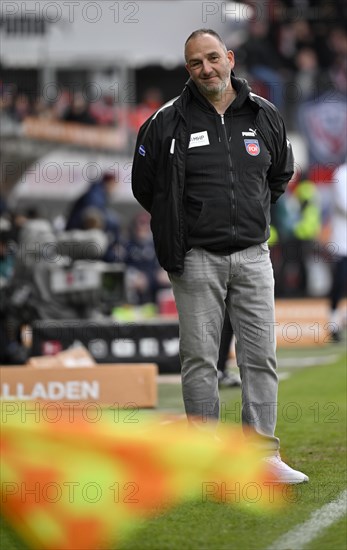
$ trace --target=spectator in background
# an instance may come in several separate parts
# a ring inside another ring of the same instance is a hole
[[[295,80],[296,88],[296,95],[300,101],[304,101],[318,97],[322,93],[331,87],[331,83],[326,72],[322,71],[319,65],[317,55],[314,49],[310,47],[304,47],[296,55],[295,61],[296,69]]]
[[[306,296],[309,292],[309,274],[312,267],[314,246],[319,236],[321,228],[321,213],[318,193],[315,183],[307,179],[302,179],[295,187],[292,194],[293,201],[291,203],[292,208],[296,210],[291,213],[293,222],[291,238],[287,240],[285,258],[281,270],[281,274],[280,278],[284,280],[288,275],[288,269],[295,267],[296,275],[296,282],[294,292],[302,296]]]
[[[14,98],[10,91],[7,91],[5,86],[0,85],[0,114],[1,126],[2,132],[6,132],[6,130],[11,129],[15,122],[13,114],[13,110]]]
[[[330,32],[328,40],[332,54],[331,58],[332,60],[329,72],[330,77],[333,84],[334,88],[344,94],[347,94],[347,34],[344,28],[335,27]]]
[[[60,253],[75,259],[103,260],[107,252],[110,245],[108,236],[104,229],[104,216],[102,211],[92,206],[88,206],[82,211],[81,218],[81,228],[58,232],[57,238],[58,240]]]
[[[147,89],[143,95],[141,102],[129,113],[129,124],[132,129],[136,134],[140,127],[155,111],[159,109],[163,102],[162,94],[159,88],[154,87]]]
[[[22,323],[18,319],[18,310],[13,313],[9,304],[8,289],[5,287],[0,287],[1,298],[0,303],[0,365],[21,365],[26,363],[28,356],[28,351],[23,344],[21,334]]]
[[[68,88],[64,86],[61,90],[61,92],[56,100],[50,103],[51,108],[53,113],[53,118],[58,120],[63,119],[69,108],[71,103],[71,93]]]
[[[331,239],[334,247],[334,257],[335,263],[333,271],[333,279],[330,296],[330,308],[331,340],[335,342],[341,341],[341,330],[343,322],[342,313],[338,308],[340,302],[346,290],[347,276],[347,162],[343,164],[334,172],[332,182],[332,199],[333,203],[332,222],[332,235]]]
[[[67,109],[63,117],[64,120],[68,122],[75,122],[80,124],[91,125],[96,125],[96,119],[91,115],[88,103],[85,99],[82,93],[75,93],[72,98],[71,105]]]
[[[44,98],[45,97],[36,97],[33,104],[33,108],[32,115],[35,117],[43,119],[52,119],[54,118],[54,114],[53,110],[51,106]]]
[[[11,278],[13,274],[14,270],[14,251],[12,246],[11,248],[11,222],[3,215],[1,215],[0,220],[0,288],[3,289]]]
[[[28,323],[29,319],[35,318],[31,302],[31,292],[36,282],[34,272],[46,250],[42,245],[43,234],[48,234],[47,243],[51,243],[51,235],[47,230],[48,222],[39,218],[38,212],[33,209],[20,216],[20,222],[14,233],[10,223],[1,237],[1,243],[3,255],[0,262],[2,275],[0,310],[1,314],[0,331],[0,361],[4,364],[12,365],[25,363],[28,356],[28,351],[23,344],[21,332],[24,325]],[[11,259],[11,252],[9,244],[15,235],[18,246]]]
[[[7,202],[5,197],[0,193],[0,216],[6,215],[7,211]]]
[[[32,209],[25,211],[19,208],[10,212],[11,230],[12,238],[16,244],[19,242],[19,236],[25,223],[33,214]]]
[[[124,262],[126,266],[126,275],[129,298],[130,303],[137,305],[142,305],[146,303],[156,303],[158,290],[165,288],[169,288],[171,285],[167,274],[160,266],[156,256],[150,224],[150,216],[145,212],[141,213],[135,216],[130,226],[129,237],[124,246]]]
[[[79,197],[73,205],[68,217],[65,229],[68,231],[74,229],[85,229],[85,212],[92,207],[98,210],[103,217],[104,229],[108,235],[110,243],[114,243],[119,239],[120,225],[117,216],[110,208],[110,199],[117,185],[117,181],[114,172],[110,171],[104,173],[100,180],[91,183],[86,192]]]
[[[118,112],[119,108],[116,103],[112,95],[105,94],[99,101],[95,102],[90,105],[90,112],[93,117],[98,125],[105,126],[113,127],[118,124],[118,120],[119,114]]]
[[[283,110],[284,90],[283,92],[284,82],[281,70],[283,66],[280,57],[273,46],[268,37],[269,26],[266,22],[256,18],[250,22],[248,39],[242,46],[238,55],[246,66],[251,76],[265,85],[267,89],[267,99],[274,103],[279,110]]]
[[[17,95],[14,101],[13,110],[13,118],[18,122],[22,122],[25,118],[31,114],[31,108],[28,96],[26,94],[22,93]]]
[[[294,220],[294,213],[288,203],[290,203],[286,196],[282,196],[276,203],[271,205],[271,215],[270,236],[268,243],[270,250],[270,256],[272,261],[274,272],[274,277],[276,282],[275,287],[275,296],[286,296],[290,291],[290,286],[286,277],[286,266],[288,245],[290,246],[292,236]],[[290,191],[290,182],[288,188]]]

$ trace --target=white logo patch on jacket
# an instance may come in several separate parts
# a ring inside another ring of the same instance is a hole
[[[242,132],[242,136],[249,137],[255,137],[257,133],[256,129],[249,128],[249,130],[244,132]]]
[[[201,131],[203,132],[192,133],[190,137],[189,147],[187,148],[198,147],[208,145],[210,144],[207,131]]]

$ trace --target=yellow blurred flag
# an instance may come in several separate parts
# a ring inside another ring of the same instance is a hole
[[[205,501],[211,499],[241,505],[252,503],[254,508],[261,511],[267,506],[280,502],[279,493],[274,499],[274,491],[278,486],[266,470],[266,466],[250,437],[246,439],[240,427],[229,425],[209,426],[188,424],[186,419],[145,412],[130,416],[129,410],[114,417],[107,410],[102,417],[92,421],[79,409],[70,410],[62,408],[59,419],[53,422],[43,415],[23,414],[23,403],[2,402],[1,455],[1,482],[2,514],[33,550],[88,550],[115,547],[118,541],[132,532],[143,518],[156,514],[160,510],[190,499]],[[26,402],[26,411],[31,409]],[[227,499],[233,493],[232,500]]]

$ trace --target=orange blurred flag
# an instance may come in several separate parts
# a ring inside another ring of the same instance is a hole
[[[33,550],[91,550],[116,546],[118,541],[131,533],[143,519],[163,509],[187,500],[216,500],[241,505],[253,505],[253,509],[261,511],[281,502],[279,484],[269,477],[266,466],[250,437],[246,439],[240,427],[231,425],[219,425],[217,429],[207,423],[194,427],[185,419],[144,412],[131,416],[128,411],[113,418],[109,410],[96,421],[89,421],[81,409],[74,409],[72,419],[70,410],[62,409],[60,419],[53,423],[39,415],[23,414],[22,403],[4,402],[2,406],[1,453],[1,475],[2,513]],[[233,500],[227,499],[232,491]]]

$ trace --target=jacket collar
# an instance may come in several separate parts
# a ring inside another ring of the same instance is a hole
[[[173,105],[184,119],[186,119],[187,106],[192,100],[195,95],[200,94],[202,103],[208,104],[207,100],[202,96],[193,81],[189,77],[182,92],[172,103]],[[251,95],[251,89],[246,79],[239,78],[235,77],[232,70],[231,79],[232,85],[238,94],[238,95],[242,95],[241,101],[250,100],[253,108],[257,111],[262,107],[256,100],[253,93]],[[194,92],[192,89],[194,86]]]

